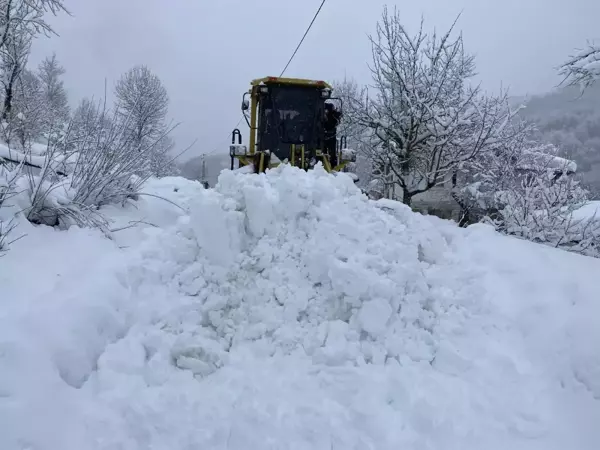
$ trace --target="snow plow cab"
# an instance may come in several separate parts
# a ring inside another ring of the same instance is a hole
[[[340,107],[333,109],[341,115],[342,103],[341,99],[332,97],[332,87],[324,81],[276,77],[268,77],[252,80],[250,90],[243,95],[242,112],[250,129],[249,142],[247,146],[242,144],[242,136],[238,129],[233,130],[230,149],[231,171],[235,169],[235,160],[238,160],[238,168],[247,167],[255,173],[260,173],[284,163],[307,170],[311,169],[320,161],[327,172],[346,171],[347,164],[356,160],[355,151],[343,148],[344,138],[336,139],[326,125],[326,103],[338,103]]]

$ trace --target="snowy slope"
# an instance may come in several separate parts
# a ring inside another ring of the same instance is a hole
[[[269,449],[595,449],[600,438],[600,335],[597,284],[600,261],[500,236],[482,225],[462,230],[444,221],[418,215],[397,202],[368,202],[349,178],[283,167],[260,176],[223,172],[216,190],[204,190],[199,184],[175,178],[151,181],[136,207],[105,209],[115,221],[112,241],[95,232],[75,229],[64,232],[21,226],[28,233],[0,262],[0,449]],[[182,207],[158,199],[163,196]]]

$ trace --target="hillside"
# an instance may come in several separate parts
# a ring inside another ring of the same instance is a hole
[[[600,192],[600,86],[594,86],[586,90],[582,96],[577,88],[571,88],[559,89],[546,95],[533,97],[526,102],[527,107],[521,112],[522,116],[536,123],[539,128],[539,138],[550,142],[559,147],[563,155],[576,161],[578,165],[578,171],[582,177],[582,181],[594,191],[595,198],[599,198]]]
[[[503,236],[483,224],[461,229],[446,221],[413,213],[404,205],[390,201],[368,201],[347,176],[282,167],[260,177],[224,171],[216,190],[179,178],[150,179],[136,204],[103,207],[113,230],[107,237],[99,231],[72,227],[67,232],[20,222],[16,233],[25,234],[0,261],[0,448],[4,450],[164,450],[293,448],[297,449],[542,450],[595,450],[600,439],[600,369],[597,286],[600,261]]]

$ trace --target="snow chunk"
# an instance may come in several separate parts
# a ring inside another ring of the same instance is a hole
[[[380,335],[384,333],[386,329],[387,323],[393,312],[389,302],[383,299],[374,299],[364,303],[362,306],[358,316],[359,321],[363,330],[373,335]]]
[[[191,222],[201,252],[213,263],[224,266],[231,265],[244,246],[243,238],[244,232],[244,215],[236,209],[236,204],[232,201],[221,202],[211,191],[207,191],[205,195],[201,196],[190,214]]]

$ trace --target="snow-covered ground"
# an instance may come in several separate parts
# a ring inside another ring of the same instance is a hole
[[[33,167],[33,174],[39,174],[39,169],[48,164],[56,170],[63,173],[69,173],[77,161],[77,154],[62,155],[54,153],[52,158],[48,158],[48,153],[49,149],[47,144],[33,143],[28,150],[11,148],[0,141],[0,159],[6,159],[11,162],[16,163],[21,163],[26,166],[30,166],[25,170],[29,170]]]
[[[573,217],[576,220],[587,220],[592,219],[600,221],[600,201],[590,201],[582,207],[575,211],[574,210]]]
[[[461,229],[445,221],[415,214],[401,204],[388,201],[368,202],[348,177],[282,167],[262,176],[223,172],[216,190],[204,190],[199,184],[174,177],[149,182],[145,196],[129,207],[104,209],[114,221],[110,240],[98,231],[73,228],[64,232],[22,224],[17,232],[27,233],[0,261],[0,450],[342,449],[487,449],[597,449],[600,439],[600,302],[598,292],[599,260],[501,236],[482,225]]]

